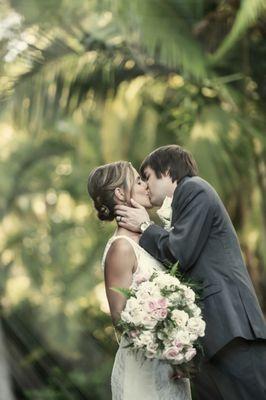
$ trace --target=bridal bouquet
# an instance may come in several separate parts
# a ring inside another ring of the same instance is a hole
[[[167,361],[175,365],[183,364],[188,362],[196,355],[198,346],[198,338],[204,336],[205,328],[205,323],[202,318],[201,310],[196,304],[196,298],[195,293],[188,285],[181,282],[175,275],[177,271],[178,262],[172,268],[170,273],[159,270],[154,270],[147,272],[143,275],[139,273],[135,276],[134,283],[129,289],[113,289],[122,293],[128,298],[124,309],[121,314],[121,319],[119,324],[130,348],[134,350],[140,350],[148,358],[154,358]]]

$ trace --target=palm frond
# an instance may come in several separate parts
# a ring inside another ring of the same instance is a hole
[[[265,0],[242,0],[240,8],[236,16],[235,21],[231,30],[229,34],[225,38],[214,54],[210,55],[210,60],[212,64],[216,64],[224,57],[226,53],[230,51],[236,43],[246,32],[251,26],[255,24],[259,17],[265,16],[266,9],[266,5]]]
[[[158,61],[172,68],[177,68],[198,80],[208,75],[208,66],[203,52],[198,42],[193,38],[192,31],[189,26],[189,22],[180,16],[178,8],[173,6],[173,2],[170,0],[161,1],[153,0],[142,1],[138,0],[129,3],[121,0],[116,0],[116,5],[114,11],[126,38],[131,50],[138,55],[145,65],[149,57],[154,60],[148,60],[148,64]]]
[[[72,113],[76,110],[87,100],[90,105],[94,96],[103,100],[111,90],[114,95],[117,88],[122,81],[131,80],[144,73],[134,60],[124,45],[122,38],[111,18],[107,19],[103,17],[92,18],[89,31],[80,26],[72,25],[72,30],[68,33],[61,27],[52,28],[49,32],[43,27],[26,27],[22,39],[26,41],[26,49],[17,55],[13,63],[5,62],[6,74],[4,84],[0,90],[0,101],[4,104],[9,104],[12,99],[14,109],[15,122],[26,127],[32,131],[38,131],[40,127],[44,128],[44,123],[50,126],[55,120]],[[27,39],[29,34],[33,42],[28,46]],[[160,66],[152,66],[154,71],[160,70]]]

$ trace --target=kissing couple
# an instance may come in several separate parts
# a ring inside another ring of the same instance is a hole
[[[98,218],[103,221],[115,221],[117,226],[113,235],[107,242],[102,259],[106,292],[114,327],[119,320],[126,303],[125,297],[110,288],[117,287],[130,288],[137,273],[144,272],[149,268],[164,270],[171,264],[179,262],[179,271],[186,278],[202,283],[202,295],[200,300],[204,319],[206,323],[205,335],[201,339],[203,350],[196,375],[191,380],[181,375],[172,380],[172,369],[168,363],[157,359],[141,359],[124,346],[122,338],[116,354],[111,377],[112,400],[131,400],[135,399],[152,400],[191,400],[191,382],[196,400],[266,400],[266,324],[244,261],[237,236],[229,216],[218,194],[210,184],[199,176],[196,162],[190,152],[177,145],[168,145],[156,149],[144,159],[138,171],[128,161],[121,161],[99,166],[91,171],[88,181],[88,191],[98,213]],[[162,207],[157,212],[168,216],[170,229],[158,225],[151,221],[147,211],[153,207]]]

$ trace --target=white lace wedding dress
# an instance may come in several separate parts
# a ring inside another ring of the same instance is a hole
[[[122,337],[118,350],[116,354],[111,377],[112,400],[191,400],[190,383],[188,379],[184,379],[174,380],[170,379],[172,372],[172,367],[167,363],[163,361],[146,359],[141,355],[136,356],[130,349],[124,348],[125,342]],[[132,239],[126,236],[117,236],[113,235],[108,241],[105,248],[102,260],[102,266],[103,268],[107,253],[113,241],[119,238],[123,238],[130,242],[135,252],[138,263],[137,269],[133,276],[134,282],[134,275],[138,272],[149,269],[164,269],[161,263],[154,258]]]

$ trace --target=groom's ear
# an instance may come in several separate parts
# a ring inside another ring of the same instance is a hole
[[[169,168],[163,173],[161,174],[165,177],[171,177],[170,174],[170,169]]]

